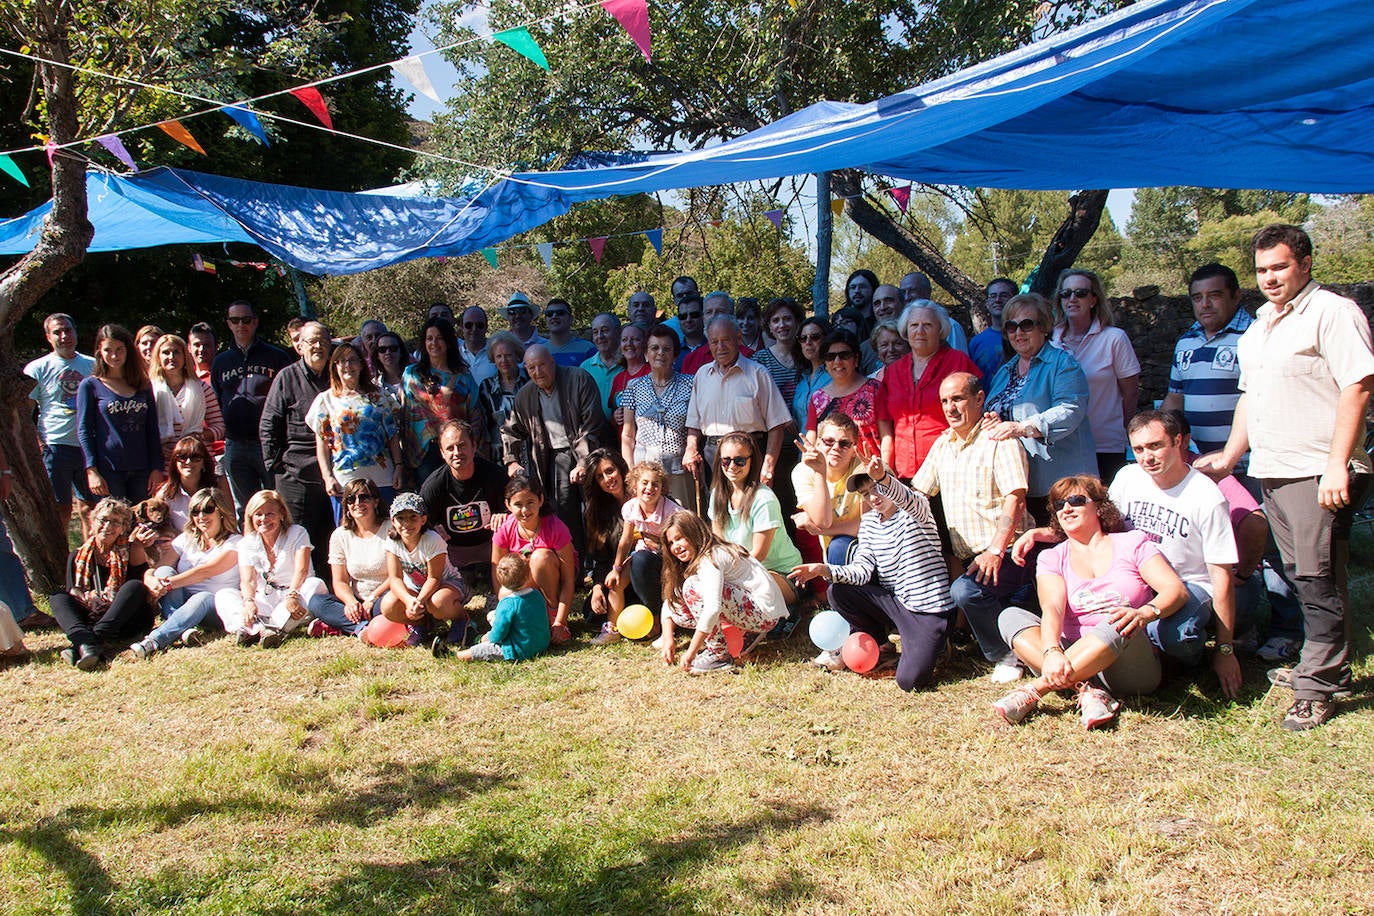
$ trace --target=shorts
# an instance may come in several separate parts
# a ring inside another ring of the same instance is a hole
[[[56,503],[60,506],[71,506],[74,489],[77,498],[86,503],[94,503],[96,500],[86,487],[86,463],[81,447],[57,444],[44,446],[42,451],[44,466],[53,488]]]

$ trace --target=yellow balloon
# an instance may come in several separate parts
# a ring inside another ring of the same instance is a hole
[[[633,640],[644,638],[652,629],[654,620],[653,615],[649,608],[642,604],[637,604],[625,607],[617,619],[616,627],[623,637]]]

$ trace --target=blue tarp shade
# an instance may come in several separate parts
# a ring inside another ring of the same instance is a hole
[[[532,187],[560,189],[576,200],[857,167],[896,178],[929,183],[1043,190],[1183,185],[1339,193],[1374,191],[1374,2],[1358,0],[1163,0],[1135,5],[1069,32],[933,82],[865,105],[821,102],[740,138],[704,150],[643,156],[625,165],[512,176]]]
[[[247,241],[308,272],[344,274],[423,256],[467,254],[500,242],[566,212],[573,203],[619,195],[738,182],[856,167],[898,179],[968,186],[1063,189],[1185,185],[1340,193],[1374,192],[1374,3],[1369,0],[1154,0],[980,65],[866,105],[822,102],[737,139],[698,151],[676,154],[627,153],[590,156],[565,171],[520,173],[469,199],[446,200],[305,190],[163,169],[124,178],[92,173],[90,180],[95,252],[176,243]],[[0,224],[0,254],[23,253],[34,245],[45,208]]]
[[[126,177],[96,171],[88,172],[89,218],[96,229],[89,251],[100,252],[174,244],[245,242],[259,245],[271,255],[303,271],[318,274],[349,274],[421,257],[462,255],[497,243],[567,211],[569,205],[558,191],[516,186],[502,180],[473,198],[457,199],[323,191],[219,177],[179,169],[161,168]],[[0,254],[23,254],[35,245],[50,202],[17,219],[0,222]]]

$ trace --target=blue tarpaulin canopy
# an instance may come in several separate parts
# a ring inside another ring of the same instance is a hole
[[[734,140],[693,152],[609,154],[558,172],[518,173],[467,199],[439,199],[316,191],[161,169],[124,178],[93,171],[89,178],[95,252],[176,243],[246,241],[309,273],[345,274],[419,257],[470,253],[512,237],[567,211],[574,203],[607,197],[853,168],[924,183],[1031,189],[1065,189],[1184,185],[1339,193],[1374,192],[1374,4],[1367,0],[1153,0],[944,78],[865,105],[824,101]],[[0,254],[22,253],[33,247],[46,206],[0,225]]]

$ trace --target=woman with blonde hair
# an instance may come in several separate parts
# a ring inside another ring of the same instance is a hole
[[[209,383],[195,376],[187,342],[177,335],[165,333],[153,344],[149,371],[157,409],[158,423],[164,462],[170,462],[175,445],[185,435],[195,435],[207,443],[222,439],[224,435],[224,423],[218,399]]]

